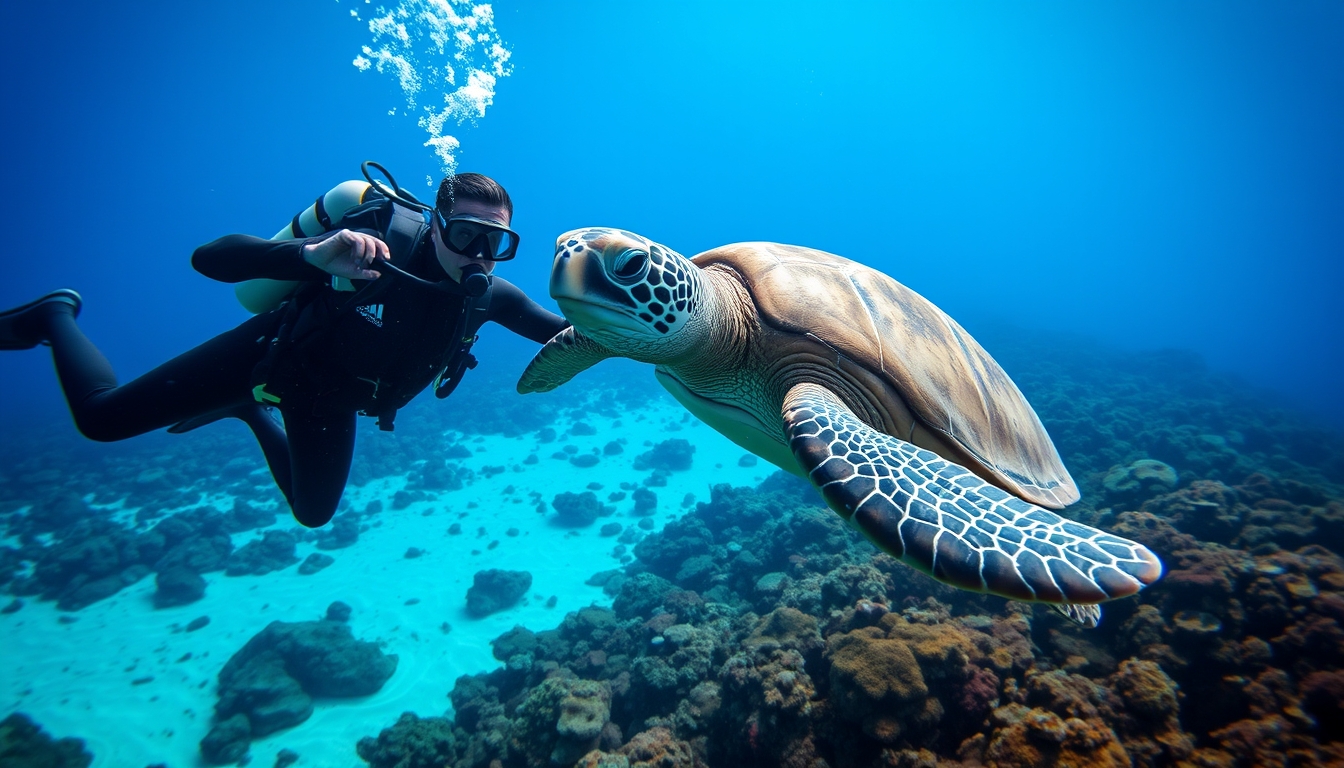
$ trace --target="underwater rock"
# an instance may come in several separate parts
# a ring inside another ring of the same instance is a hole
[[[312,575],[334,564],[335,560],[333,557],[319,552],[312,553],[300,563],[297,572],[302,575]]]
[[[329,526],[319,532],[316,547],[321,550],[333,550],[347,548],[357,543],[359,536],[359,524],[353,515],[338,515]]]
[[[86,751],[82,739],[69,737],[54,739],[25,714],[15,712],[0,721],[0,764],[8,768],[87,768],[92,762],[94,756]]]
[[[335,601],[328,605],[325,615],[325,619],[329,621],[340,622],[348,622],[352,614],[352,607],[341,601]]]
[[[631,495],[634,505],[631,514],[637,516],[645,516],[654,514],[657,510],[657,497],[656,493],[643,487],[639,487],[632,491]]]
[[[525,627],[519,625],[491,641],[493,655],[496,659],[507,662],[511,658],[523,654],[530,654],[536,650],[538,643],[535,633]]]
[[[597,465],[601,459],[598,455],[590,453],[584,453],[569,457],[569,462],[574,466],[580,468],[590,468]]]
[[[473,457],[473,453],[470,448],[460,444],[454,443],[443,448],[438,454],[442,459],[465,459]]]
[[[222,531],[209,531],[191,535],[169,548],[162,558],[155,565],[155,570],[160,571],[182,568],[199,573],[205,573],[223,570],[234,548],[230,535]]]
[[[245,715],[237,714],[214,725],[201,742],[200,749],[203,760],[210,765],[228,765],[238,763],[246,756],[250,746],[251,734],[248,720]]]
[[[1151,459],[1142,459],[1125,466],[1118,465],[1111,468],[1102,480],[1102,485],[1110,504],[1137,502],[1173,490],[1178,485],[1178,475],[1172,467],[1162,462]]]
[[[58,599],[57,604],[61,610],[76,611],[113,595],[152,572],[146,566],[136,565],[125,570],[121,574],[88,581],[76,579]]]
[[[364,737],[357,743],[356,750],[360,758],[374,768],[442,768],[453,764],[458,757],[453,720],[445,717],[420,717],[410,712],[402,714],[394,725],[381,731],[377,737]]]
[[[476,618],[482,618],[496,612],[512,607],[524,596],[532,584],[532,576],[529,572],[491,569],[475,572],[472,586],[468,590],[466,597],[467,613]]]
[[[396,670],[397,656],[383,654],[376,643],[355,640],[349,625],[331,620],[289,623],[276,621],[268,625],[231,657],[219,673],[218,700],[215,710],[216,726],[201,744],[202,756],[212,760],[207,752],[234,754],[244,736],[255,739],[305,721],[313,712],[312,697],[345,697],[366,696],[378,691]]]
[[[225,530],[231,533],[239,533],[260,528],[268,527],[275,524],[277,516],[275,511],[259,507],[241,499],[235,499],[232,510],[224,516],[223,523]]]
[[[99,516],[84,501],[81,495],[70,491],[59,491],[52,496],[36,504],[20,521],[23,530],[33,533],[47,533],[56,532],[73,525]]]
[[[293,534],[283,530],[272,530],[265,533],[262,538],[253,540],[237,550],[231,555],[226,565],[225,572],[227,576],[261,575],[286,568],[300,561],[294,551],[297,543]]]
[[[153,598],[156,608],[165,608],[188,604],[204,598],[206,583],[203,577],[195,571],[183,566],[173,566],[159,572],[156,578],[156,591]]]
[[[675,438],[656,443],[651,450],[637,456],[633,463],[633,468],[638,471],[651,470],[661,470],[667,472],[689,470],[692,465],[693,455],[696,449],[690,442],[684,439]]]
[[[563,492],[553,498],[552,505],[556,511],[555,522],[559,525],[567,527],[582,527],[590,525],[599,517],[610,513],[598,500],[595,494],[589,490],[581,493]]]
[[[570,428],[569,433],[574,436],[590,436],[598,434],[596,428],[582,421],[577,421]]]
[[[441,458],[435,457],[427,461],[418,470],[411,473],[407,488],[411,490],[448,491],[460,490],[475,480],[475,473],[470,469],[459,464],[446,462]],[[415,498],[407,495],[403,498],[408,503]],[[394,500],[393,509],[399,508]]]
[[[152,535],[137,535],[122,526],[101,518],[94,518],[68,525],[52,544],[39,552],[33,570],[33,586],[43,600],[56,600],[62,610],[75,611],[108,597],[151,573],[148,565],[156,560],[162,552],[162,540]]]

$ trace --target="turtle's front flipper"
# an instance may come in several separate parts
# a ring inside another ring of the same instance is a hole
[[[613,356],[612,352],[592,339],[577,332],[571,326],[564,329],[544,345],[524,371],[517,385],[517,391],[521,394],[550,391],[562,385],[584,370],[605,359]]]
[[[992,485],[957,464],[865,425],[831,391],[814,384],[798,384],[789,391],[783,403],[783,418],[792,453],[831,507],[885,551],[941,581],[960,588],[1021,600],[1059,604],[1091,604],[1131,595],[1160,578],[1163,565],[1145,546],[1072,521],[1019,499]],[[1084,625],[1100,615],[1078,605],[1061,612]]]

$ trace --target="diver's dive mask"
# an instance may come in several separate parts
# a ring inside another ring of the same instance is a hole
[[[445,247],[452,252],[473,258],[479,258],[490,261],[506,261],[515,257],[519,241],[518,234],[505,226],[470,216],[460,215],[449,218],[441,211],[436,209],[440,240]]]

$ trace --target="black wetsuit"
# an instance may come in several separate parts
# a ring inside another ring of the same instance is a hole
[[[215,413],[226,413],[246,420],[259,441],[276,482],[302,525],[319,527],[330,520],[341,498],[350,468],[358,406],[352,406],[369,385],[345,373],[343,364],[365,354],[410,349],[420,338],[434,344],[434,333],[416,333],[418,317],[460,317],[465,298],[423,287],[417,292],[389,290],[380,298],[379,313],[385,303],[388,316],[395,316],[398,303],[421,302],[398,329],[387,327],[396,340],[394,344],[380,344],[379,327],[369,322],[370,332],[361,345],[351,343],[348,334],[328,334],[304,353],[310,359],[334,363],[322,371],[322,386],[289,386],[277,407],[284,419],[283,430],[262,411],[253,398],[254,374],[286,315],[285,306],[257,316],[119,387],[112,367],[80,330],[70,312],[53,312],[48,335],[61,384],[77,427],[86,436],[97,441],[116,441]],[[245,235],[230,235],[199,247],[192,257],[193,266],[205,276],[228,283],[257,278],[310,281],[320,285],[309,290],[310,300],[333,307],[351,294],[330,289],[330,275],[304,262],[301,252],[304,240],[273,241]],[[541,344],[567,325],[566,320],[540,307],[515,286],[494,276],[487,319]],[[434,283],[446,278],[427,236],[404,269]],[[348,220],[341,222],[377,235],[376,225],[366,229]],[[429,383],[414,382],[417,392]]]

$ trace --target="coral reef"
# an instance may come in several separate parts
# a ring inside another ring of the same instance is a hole
[[[1301,532],[1332,545],[1341,504],[1330,489],[1254,472],[1236,483],[1184,473],[1174,487],[1165,471],[1150,464],[1138,468],[1160,477],[1110,492],[1116,507],[1080,508],[1077,515],[1142,541],[1162,555],[1170,571],[1164,582],[1130,599],[1108,604],[1101,628],[1085,631],[1043,607],[966,593],[935,582],[862,543],[798,479],[776,473],[755,489],[714,486],[708,500],[635,545],[633,563],[595,579],[614,597],[612,609],[591,607],[568,615],[556,629],[535,632],[518,626],[493,643],[501,669],[460,678],[451,692],[455,719],[432,723],[438,759],[454,767],[687,765],[855,768],[873,766],[1224,766],[1344,764],[1344,629],[1344,560],[1330,546],[1308,542]],[[416,722],[405,718],[392,729],[409,732]]]
[[[393,726],[382,731],[376,738],[366,737],[359,741],[356,749],[360,758],[375,768],[439,768],[450,763],[457,756],[452,719],[435,717],[421,718],[409,712],[403,714]]]

